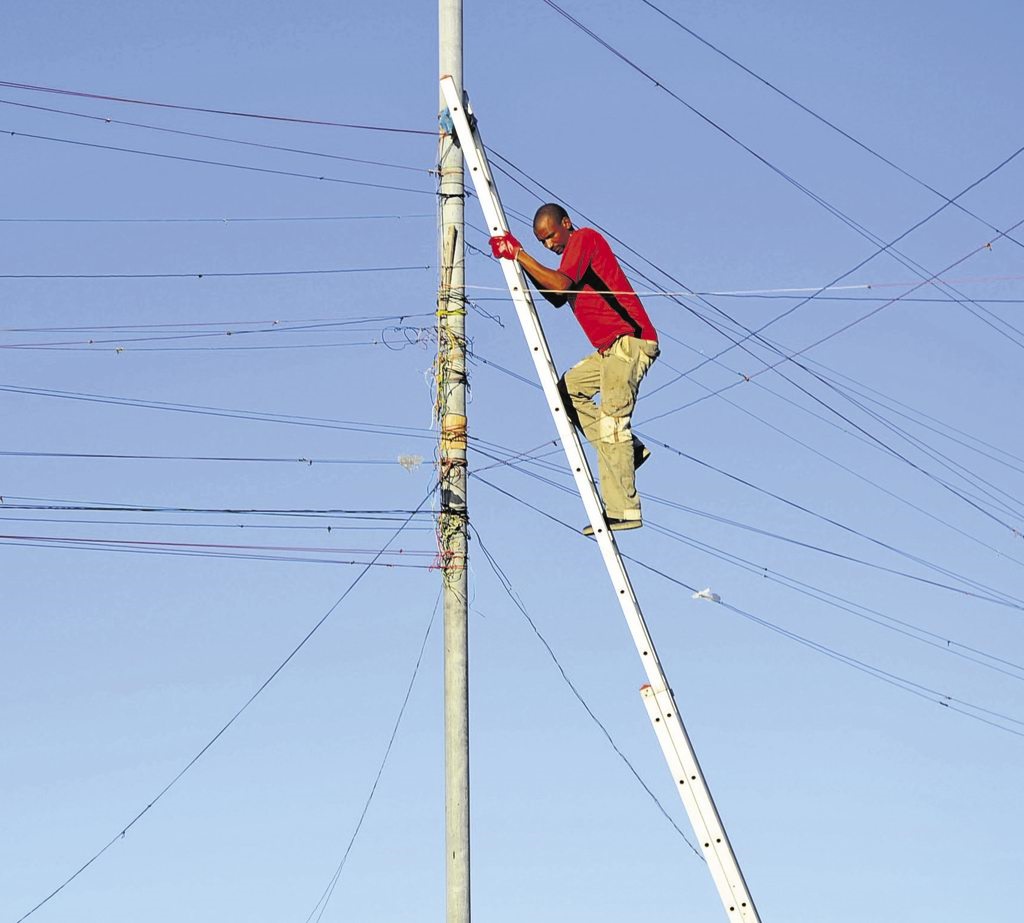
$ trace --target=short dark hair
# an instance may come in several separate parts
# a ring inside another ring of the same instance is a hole
[[[560,205],[556,203],[546,203],[539,208],[535,214],[533,221],[535,227],[542,218],[546,217],[551,219],[558,223],[569,217],[567,211]]]

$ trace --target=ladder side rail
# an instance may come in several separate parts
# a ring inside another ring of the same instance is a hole
[[[707,783],[680,716],[671,689],[657,691],[652,687],[646,686],[641,689],[641,695],[670,772],[698,840],[700,849],[730,919],[753,923],[758,923],[760,918],[712,797]]]
[[[602,506],[592,474],[577,433],[568,418],[557,384],[558,375],[523,271],[516,261],[500,260],[501,265],[548,404],[583,503],[589,517],[623,614],[649,681],[641,691],[648,714],[691,823],[697,835],[715,885],[729,918],[747,923],[761,922],[682,721],[614,537],[605,526]],[[470,111],[451,77],[442,77],[441,85],[491,236],[501,235],[509,230],[477,129],[470,126]]]

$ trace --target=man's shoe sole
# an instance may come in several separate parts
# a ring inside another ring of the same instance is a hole
[[[610,531],[623,531],[641,528],[644,522],[640,519],[630,519],[626,520],[612,519],[608,519],[607,524]],[[594,535],[594,528],[589,524],[582,529],[584,535],[589,537]]]

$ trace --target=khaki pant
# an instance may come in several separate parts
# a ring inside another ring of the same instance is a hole
[[[564,374],[559,385],[571,421],[580,429],[597,452],[601,492],[607,516],[618,519],[641,520],[640,500],[635,487],[634,442],[630,422],[640,383],[659,354],[658,342],[622,336],[606,350],[589,355]],[[596,404],[593,399],[600,392],[600,405]]]

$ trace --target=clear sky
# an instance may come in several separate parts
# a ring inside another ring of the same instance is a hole
[[[0,448],[0,712],[2,716],[0,922],[15,923],[109,844],[76,879],[28,918],[37,921],[311,921],[344,858],[324,919],[400,923],[444,916],[441,649],[434,533],[433,318],[436,284],[437,11],[431,3],[39,2],[7,5],[0,41],[2,444]],[[1020,4],[754,2],[564,0],[564,9],[620,53],[604,47],[545,2],[466,3],[465,75],[485,140],[522,185],[498,174],[505,207],[526,216],[550,196],[610,234],[663,337],[663,355],[647,379],[634,422],[655,453],[639,477],[647,527],[621,538],[650,628],[763,920],[793,923],[1004,919],[1021,863],[1024,641],[1021,379],[1024,318],[1024,175]],[[497,266],[470,250],[472,633],[473,912],[488,923],[724,919],[707,871],[582,706],[482,552],[485,546],[581,696],[675,824],[692,838],[636,689],[645,680],[565,469]],[[570,313],[542,310],[553,352],[564,368],[588,349]],[[857,140],[842,136],[686,32],[686,27]],[[287,122],[97,99],[111,97],[292,119]],[[319,628],[225,732],[178,777],[322,620]],[[468,244],[485,249],[477,202],[468,201]],[[512,228],[535,254],[526,221]],[[690,598],[708,586],[724,604]]]

